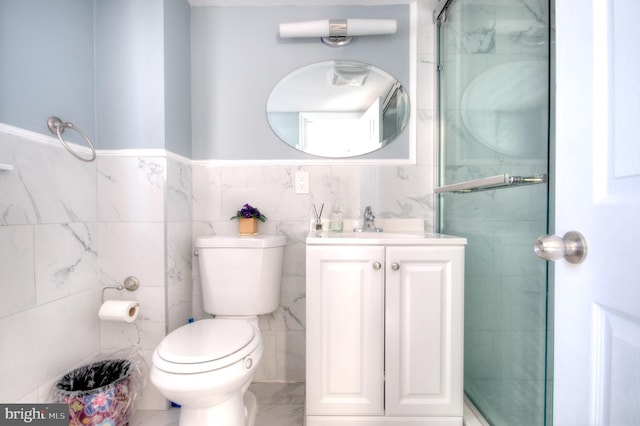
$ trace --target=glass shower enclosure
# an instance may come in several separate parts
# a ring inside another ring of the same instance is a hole
[[[552,314],[546,262],[534,256],[533,241],[548,230],[549,84],[549,2],[544,0],[442,0],[434,16],[437,22],[438,48],[438,121],[439,125],[438,180],[438,232],[467,237],[465,284],[464,387],[466,396],[492,426],[534,426],[551,424],[551,335]]]

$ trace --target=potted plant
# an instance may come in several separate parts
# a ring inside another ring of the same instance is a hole
[[[236,212],[236,215],[231,217],[230,220],[237,219],[239,220],[239,235],[258,235],[258,221],[265,222],[268,218],[260,212],[259,209],[248,204],[245,204],[241,209]]]

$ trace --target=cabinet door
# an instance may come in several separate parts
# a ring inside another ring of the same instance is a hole
[[[331,414],[336,415],[383,415],[384,297],[383,278],[384,268],[378,267],[377,262],[383,266],[385,250],[381,247],[325,247],[307,246],[306,290],[307,310],[306,334],[307,382],[307,415]]]
[[[462,416],[463,404],[462,375],[463,289],[464,247],[388,247],[387,251],[386,274],[386,409],[387,415],[406,416]]]

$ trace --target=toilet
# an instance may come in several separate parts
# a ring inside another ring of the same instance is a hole
[[[272,312],[278,309],[285,240],[284,236],[259,235],[255,236],[204,236],[196,238],[195,248],[200,270],[204,310],[215,317],[190,323],[173,331],[162,340],[153,353],[150,377],[152,382],[167,399],[181,405],[179,426],[253,426],[257,407],[254,394],[247,391],[263,353],[264,346],[258,323],[258,316]]]

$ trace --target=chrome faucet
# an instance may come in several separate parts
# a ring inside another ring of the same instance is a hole
[[[371,206],[367,206],[364,211],[363,218],[362,226],[358,230],[358,228],[354,229],[355,232],[382,232],[383,230],[375,226],[375,217],[372,211]]]

